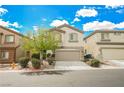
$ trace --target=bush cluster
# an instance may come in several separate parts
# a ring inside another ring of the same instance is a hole
[[[23,57],[18,60],[18,61],[21,67],[23,68],[27,68],[28,66],[29,58],[27,57]]]
[[[41,63],[40,60],[36,59],[37,58],[32,58],[32,60],[31,60],[33,68],[38,69],[42,68],[41,67]]]
[[[90,65],[93,67],[99,67],[100,65],[100,61],[96,59],[92,59],[90,62]]]

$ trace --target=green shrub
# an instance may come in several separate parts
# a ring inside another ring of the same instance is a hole
[[[22,68],[27,68],[29,60],[29,58],[27,57],[22,57],[21,59],[20,57],[18,61],[19,63]]]
[[[54,63],[52,58],[47,58],[47,60],[50,66],[51,65]]]
[[[40,60],[36,59],[37,58],[32,58],[32,60],[31,60],[33,68],[38,69],[42,68],[41,67],[41,63]]]
[[[100,61],[96,59],[92,59],[94,60],[91,60],[91,64],[90,65],[94,67],[99,67],[100,65]]]
[[[32,53],[32,58],[40,59],[40,53],[34,53],[33,55]]]
[[[53,64],[53,59],[52,54],[48,53],[47,56],[47,60],[50,66],[51,65]]]

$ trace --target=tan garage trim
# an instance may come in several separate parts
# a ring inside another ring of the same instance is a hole
[[[103,49],[124,49],[124,47],[101,47],[100,50]]]

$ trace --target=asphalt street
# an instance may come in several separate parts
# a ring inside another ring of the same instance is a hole
[[[53,71],[35,72],[36,73],[32,72],[0,72],[0,86],[3,87],[38,87],[36,86],[43,87],[124,87],[124,69],[98,69],[96,70],[85,70],[67,71]]]

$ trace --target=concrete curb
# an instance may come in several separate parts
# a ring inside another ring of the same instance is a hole
[[[91,68],[77,69],[50,69],[38,70],[32,71],[34,70],[8,70],[0,71],[0,73],[9,72],[20,72],[18,73],[27,72],[34,72],[47,71],[75,71],[88,70],[103,70],[116,69],[124,69],[124,67],[113,67],[109,68]]]

